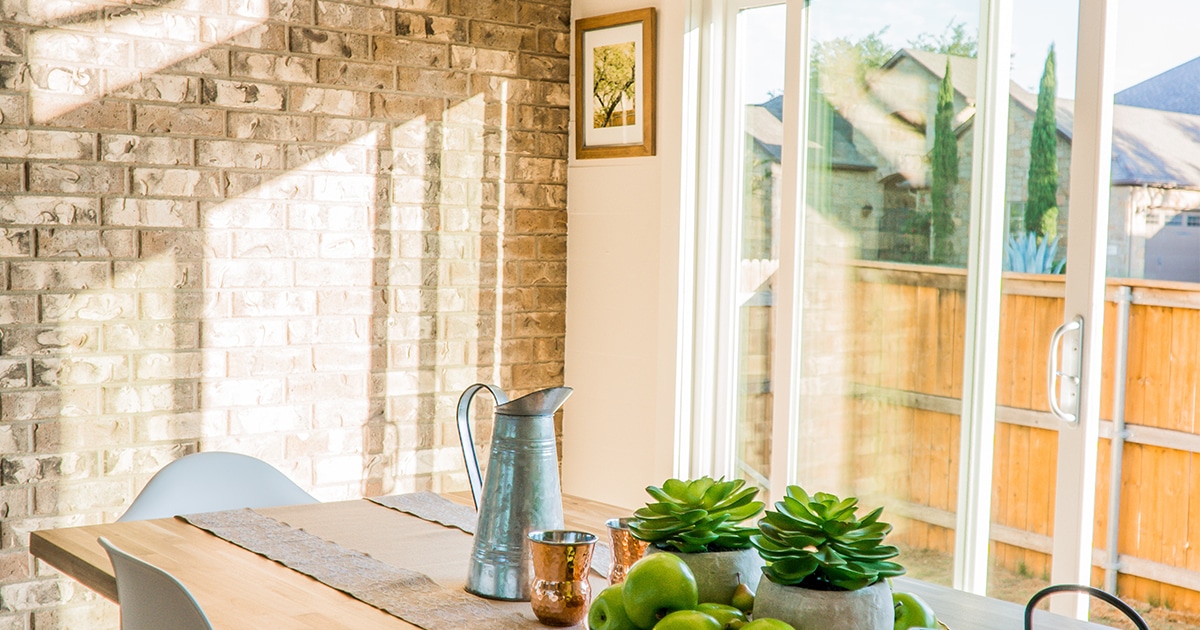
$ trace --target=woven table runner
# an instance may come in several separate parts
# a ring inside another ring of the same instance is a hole
[[[421,573],[389,565],[357,551],[347,548],[248,509],[241,509],[181,516],[177,518],[241,547],[310,577],[425,630],[521,630],[545,627],[516,613],[500,610],[483,599],[458,590],[442,587]]]
[[[424,520],[459,529],[474,536],[477,521],[475,508],[455,503],[438,494],[430,492],[417,492],[407,494],[370,498],[369,500],[379,505],[400,511]],[[594,547],[591,565],[592,571],[603,577],[608,578],[611,570],[612,556],[611,547],[608,543],[598,540]]]

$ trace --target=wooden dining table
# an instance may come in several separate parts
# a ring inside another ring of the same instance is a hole
[[[180,519],[160,519],[38,531],[31,534],[30,553],[103,596],[117,602],[116,583],[112,567],[96,538],[103,536],[130,553],[169,572],[188,587],[217,630],[261,629],[282,630],[418,628],[411,624],[274,561],[233,544]],[[425,574],[442,587],[462,589],[473,539],[465,533],[364,499],[260,509],[254,511],[389,564]],[[1023,606],[900,577],[893,586],[922,595],[951,630],[1022,630]],[[630,513],[629,509],[571,496],[563,497],[566,527],[591,532],[606,540],[605,520]],[[1106,627],[1038,611],[1034,629],[1093,630]],[[529,602],[491,602],[495,605],[534,620]],[[599,574],[591,573],[593,594],[608,584]],[[445,495],[458,504],[471,505],[470,494]]]

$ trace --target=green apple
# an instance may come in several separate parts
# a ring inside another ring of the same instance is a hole
[[[756,619],[745,625],[741,626],[740,630],[795,630],[795,628],[789,624],[780,620],[771,618]]]
[[[629,618],[642,630],[650,630],[661,619],[674,611],[695,609],[698,603],[698,592],[694,574],[684,561],[671,553],[657,553],[643,557],[631,566],[622,585],[624,607]]]
[[[733,606],[715,603],[702,603],[697,606],[696,610],[704,613],[716,619],[721,625],[724,630],[731,630],[731,622],[735,620],[745,622],[748,620],[745,614],[740,610]]]
[[[680,610],[668,614],[654,626],[652,630],[722,630],[722,624],[712,617],[697,610]]]
[[[938,624],[934,613],[927,603],[915,594],[903,592],[892,592],[892,598],[895,609],[894,630],[908,630],[914,628],[936,628]]]
[[[618,584],[605,588],[594,598],[588,613],[588,630],[640,630],[629,618],[624,607],[622,586]]]

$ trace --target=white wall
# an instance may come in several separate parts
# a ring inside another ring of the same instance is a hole
[[[683,48],[686,0],[575,0],[571,8],[574,19],[654,6],[658,9],[657,156],[638,158],[571,160],[568,167],[568,254],[565,383],[576,391],[565,407],[563,431],[563,491],[636,509],[646,501],[646,485],[660,485],[674,471],[676,372],[681,184]]]

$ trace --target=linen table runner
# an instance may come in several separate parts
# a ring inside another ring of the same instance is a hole
[[[474,508],[453,502],[440,495],[430,492],[416,492],[407,494],[370,498],[369,500],[379,505],[400,511],[424,520],[459,529],[473,536],[476,530],[477,514]],[[611,545],[599,540],[594,547],[591,565],[592,571],[603,577],[608,578],[611,570],[612,558]]]
[[[177,516],[182,520],[207,531],[231,543],[272,560],[426,630],[520,630],[545,628],[541,624],[515,613],[500,610],[483,599],[464,592],[440,586],[424,574],[390,565],[248,509]]]

